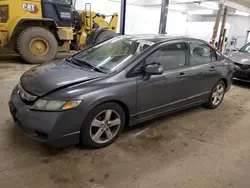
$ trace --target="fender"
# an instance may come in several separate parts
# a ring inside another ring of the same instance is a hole
[[[118,98],[120,97],[118,97],[113,94],[110,94],[106,96],[101,96],[101,97],[95,100],[91,103],[90,104],[89,106],[88,104],[87,111],[89,111],[94,108],[103,103],[110,101],[118,101],[122,103],[126,103]]]
[[[87,110],[86,111],[90,112],[91,110],[100,105],[103,103],[110,102],[114,102],[118,104],[123,108],[127,119],[126,120],[127,125],[130,126],[134,125],[136,122],[136,114],[131,114],[132,110],[131,107],[127,106],[126,103],[117,96],[113,94],[107,96],[103,96],[94,101],[87,106]],[[87,115],[86,113],[83,120],[83,122],[86,117]]]
[[[25,19],[21,19],[17,24],[11,35],[11,40],[17,33],[18,35],[18,31],[20,27],[23,27],[21,26],[32,22],[34,23],[35,21],[35,25],[34,26],[36,26],[37,25],[38,27],[40,23],[42,27],[43,23],[45,25],[50,25],[56,28],[58,27],[56,23],[53,19],[48,19],[40,18],[42,19],[36,18],[23,18]],[[32,26],[32,25],[33,24],[29,25]]]

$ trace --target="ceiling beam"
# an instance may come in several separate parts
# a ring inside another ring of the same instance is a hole
[[[247,7],[235,2],[233,2],[230,0],[170,0],[170,4],[172,5],[177,4],[189,4],[193,3],[210,2],[219,2],[220,4],[224,4],[224,5],[237,10],[245,12],[250,13],[250,8]],[[135,5],[140,6],[161,6],[162,4],[162,0],[127,0],[127,4]],[[120,4],[121,0],[110,0],[108,1],[119,2]]]
[[[235,9],[241,11],[245,12],[250,14],[250,8],[247,7],[234,2],[228,0],[224,0],[224,4],[223,2],[224,5]]]
[[[210,2],[218,2],[218,0],[171,0],[170,3],[171,4],[188,4],[195,3]]]

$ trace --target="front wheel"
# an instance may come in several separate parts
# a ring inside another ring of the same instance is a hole
[[[218,81],[213,88],[208,100],[205,104],[206,107],[210,109],[214,109],[218,107],[221,103],[223,101],[226,90],[225,83],[221,80],[222,81]]]
[[[88,147],[93,148],[101,148],[109,145],[115,141],[123,130],[125,122],[125,114],[123,110],[119,104],[113,103],[109,102],[111,103],[105,103],[98,106],[92,110],[90,112],[85,119],[85,120],[82,127],[81,134],[81,142]]]
[[[27,62],[31,64],[38,64],[48,62],[53,60],[56,56],[58,50],[58,46],[57,41],[54,35],[48,30],[44,28],[40,27],[30,27],[23,31],[19,36],[17,40],[16,49],[18,54]]]

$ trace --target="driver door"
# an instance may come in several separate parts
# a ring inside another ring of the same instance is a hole
[[[160,47],[152,53],[144,60],[145,66],[149,64],[156,63],[160,63],[164,69],[164,73],[161,75],[152,75],[148,77],[143,76],[137,79],[137,104],[138,120],[148,118],[152,116],[163,113],[182,106],[186,104],[186,100],[187,96],[186,92],[189,88],[189,83],[188,79],[189,75],[189,69],[187,65],[187,58],[188,50],[186,42],[175,42]]]

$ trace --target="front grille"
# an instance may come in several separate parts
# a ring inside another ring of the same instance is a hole
[[[235,71],[234,73],[234,77],[236,78],[249,80],[250,78],[250,72],[239,71]]]
[[[18,92],[21,99],[26,103],[33,103],[37,98],[37,96],[32,95],[25,91],[19,83],[18,88]]]
[[[250,65],[246,64],[242,64],[238,63],[235,62],[235,65],[239,67],[243,70],[247,70],[250,69]]]

